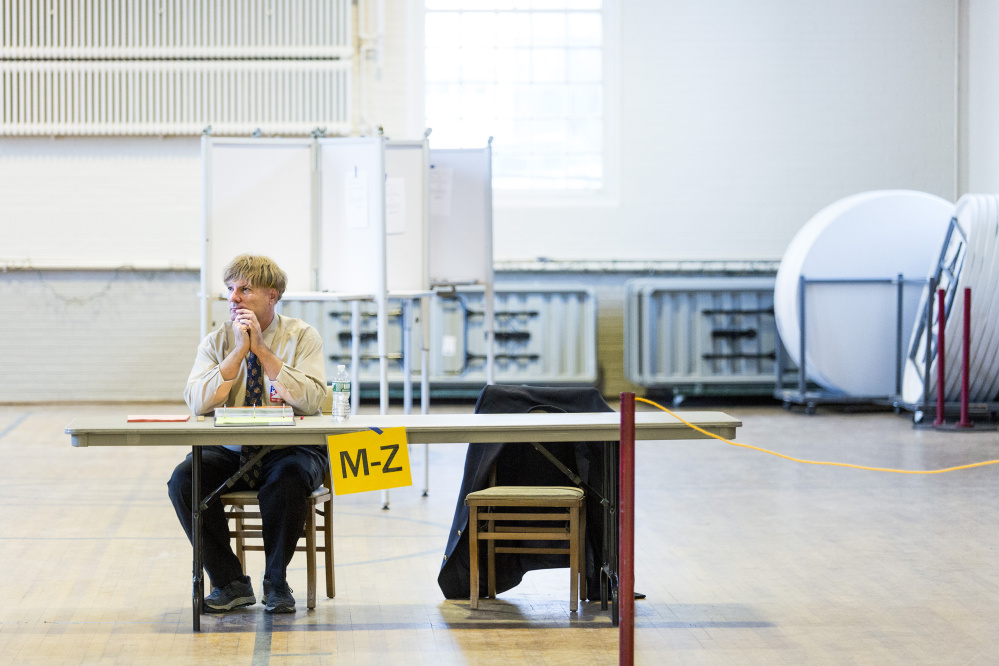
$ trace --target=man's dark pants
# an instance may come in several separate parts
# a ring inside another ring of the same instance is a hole
[[[257,487],[263,532],[265,559],[265,578],[273,584],[286,583],[286,571],[306,522],[308,506],[306,500],[323,482],[328,464],[327,453],[319,446],[274,447],[262,460],[262,481]],[[228,524],[221,503],[216,499],[202,515],[203,553],[204,566],[214,587],[222,588],[243,575],[239,561],[231,547]],[[220,446],[203,447],[201,478],[201,499],[223,484],[239,467],[239,453]],[[187,458],[176,467],[168,484],[169,495],[181,523],[189,538],[193,541],[192,494],[192,461],[189,453]],[[229,491],[249,490],[247,483],[241,478]]]

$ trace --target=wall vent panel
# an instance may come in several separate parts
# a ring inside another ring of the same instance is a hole
[[[629,281],[626,285],[625,316],[625,377],[631,382],[647,388],[672,390],[675,395],[772,393],[775,383],[774,361],[779,340],[773,314],[773,277],[750,277],[746,276],[706,277],[647,278]]]
[[[197,135],[210,124],[215,135],[248,135],[259,129],[263,134],[302,135],[323,127],[328,135],[346,135],[352,131],[350,98],[353,48],[352,0],[0,0],[0,136],[65,135]]]
[[[352,55],[350,0],[77,0],[0,0],[0,59],[146,59],[179,58],[219,59],[244,58],[348,58]]]
[[[0,63],[0,90],[3,100],[0,110],[0,135],[198,135],[209,123],[215,135],[247,135],[258,129],[267,134],[306,134],[317,127],[325,127],[328,134],[346,134],[350,132],[349,62],[343,61],[32,61]]]

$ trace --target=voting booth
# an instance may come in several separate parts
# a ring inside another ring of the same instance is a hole
[[[333,329],[340,343],[349,340],[349,360],[341,355],[327,357],[327,377],[331,377],[340,363],[349,366],[352,378],[352,413],[359,408],[361,365],[373,359],[361,356],[361,319],[373,305],[375,312],[380,413],[388,410],[388,299],[401,303],[404,412],[411,411],[414,346],[420,350],[421,412],[429,409],[430,300],[434,288],[451,289],[468,284],[485,288],[487,383],[493,382],[493,305],[491,148],[430,151],[428,141],[390,141],[381,136],[350,138],[214,138],[207,134],[202,137],[202,221],[201,336],[229,317],[221,270],[236,254],[267,254],[288,273],[288,285],[278,311],[309,321],[326,340]],[[349,318],[349,332],[341,329],[346,314]]]
[[[493,306],[491,148],[430,150],[427,141],[389,141],[382,137],[277,139],[252,138],[218,139],[206,135],[203,140],[202,336],[228,316],[221,302],[226,291],[219,271],[234,256],[243,252],[267,254],[286,270],[290,279],[282,306],[324,330],[330,303],[349,304],[351,315],[351,371],[356,382],[361,361],[358,355],[360,302],[367,301],[376,307],[380,395],[387,407],[386,298],[403,302],[403,362],[408,361],[417,336],[423,358],[429,351],[429,297],[432,288],[447,289],[473,284],[484,289],[487,383],[493,382]],[[417,307],[421,328],[413,331]],[[412,366],[404,369],[404,379],[411,377]],[[328,375],[337,364],[328,363]]]
[[[494,384],[494,301],[493,292],[494,278],[492,258],[492,206],[491,137],[486,147],[479,149],[435,149],[430,151],[429,232],[429,272],[431,284],[438,287],[453,288],[460,285],[481,285],[484,289],[484,297],[486,364],[486,384]]]
[[[226,294],[220,270],[233,256],[243,253],[267,254],[288,273],[288,285],[283,301],[371,300],[376,304],[381,331],[384,327],[386,287],[385,190],[385,140],[381,137],[330,139],[214,139],[207,135],[202,138],[203,189],[202,336],[228,316],[217,307]],[[383,344],[378,345],[382,368],[382,411],[387,411],[387,379]]]

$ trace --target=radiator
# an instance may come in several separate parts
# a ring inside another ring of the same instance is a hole
[[[198,135],[210,124],[215,135],[245,135],[253,133],[301,135],[323,127],[328,135],[349,134],[352,128],[350,99],[352,64],[351,0],[30,0],[0,0],[0,136],[36,135]]]
[[[496,285],[494,292],[494,378],[497,383],[520,384],[574,384],[595,385],[598,380],[596,356],[596,297],[593,289],[580,285],[525,285]],[[430,348],[431,382],[439,386],[483,386],[486,378],[486,360],[484,294],[481,288],[458,288],[453,295],[440,294],[434,300],[430,322],[432,338]]]
[[[331,134],[349,133],[349,63],[342,61],[35,61],[0,63],[0,96],[3,100],[0,135],[127,135],[198,134],[210,123],[214,134],[249,134],[258,128],[267,133],[304,134],[321,125]]]
[[[592,290],[582,286],[525,286],[497,286],[495,293],[495,379],[500,383],[571,384],[594,385],[598,379],[596,356],[596,299]],[[469,387],[479,390],[485,383],[484,294],[481,287],[460,287],[453,293],[439,294],[432,299],[430,308],[429,381],[434,391]],[[283,314],[301,318],[315,326],[323,337],[327,363],[327,377],[332,376],[337,364],[351,364],[350,305],[338,303],[282,301],[279,306]],[[362,318],[360,324],[360,380],[363,386],[377,385],[379,374],[375,309],[372,303],[362,303]],[[386,339],[390,383],[397,385],[403,381],[403,326],[400,301],[390,298]],[[417,323],[413,325],[411,353],[415,374],[420,370],[421,326]],[[217,303],[213,323],[216,327],[226,314],[222,303]]]
[[[351,0],[0,0],[0,59],[219,58],[349,58],[351,54]]]
[[[712,393],[747,394],[772,392],[775,382],[774,359],[778,340],[773,312],[773,277],[695,277],[653,278],[630,281],[626,286],[625,317],[625,375],[629,381],[649,388],[668,389],[679,395]]]

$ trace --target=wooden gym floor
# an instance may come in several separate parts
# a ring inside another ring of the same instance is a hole
[[[337,597],[306,612],[304,555],[298,554],[289,576],[300,606],[295,616],[267,617],[259,605],[202,621],[203,634],[191,634],[190,551],[166,495],[166,479],[185,451],[178,448],[73,449],[62,428],[77,415],[182,412],[183,405],[4,406],[0,415],[0,664],[522,664],[615,663],[618,636],[597,603],[584,603],[576,616],[567,612],[568,571],[532,572],[522,585],[470,612],[467,601],[444,601],[435,581],[460,483],[464,446],[431,446],[431,496],[421,498],[423,447],[412,447],[415,487],[392,492],[392,509],[384,512],[376,495],[338,497],[335,521]],[[993,664],[999,653],[999,465],[936,476],[905,476],[798,464],[716,442],[639,443],[638,454],[636,588],[649,596],[636,604],[638,664]],[[801,457],[890,467],[934,468],[999,457],[999,433],[946,433],[913,429],[908,418],[883,412],[845,414],[824,408],[815,417],[768,407],[731,407],[724,410],[745,420],[737,440]],[[257,589],[263,562],[257,559],[249,571]],[[443,408],[471,412],[470,404]]]

